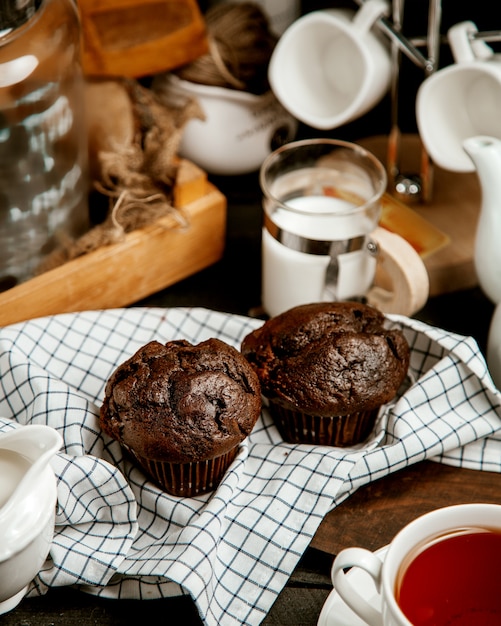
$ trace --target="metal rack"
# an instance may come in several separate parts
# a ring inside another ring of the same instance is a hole
[[[433,176],[433,164],[423,146],[421,150],[420,161],[420,171],[416,173],[408,173],[401,171],[400,148],[401,133],[398,120],[400,75],[403,54],[415,65],[423,70],[423,81],[438,69],[440,45],[447,43],[447,38],[441,34],[442,12],[442,0],[429,0],[427,31],[426,36],[410,39],[403,34],[402,28],[405,5],[405,0],[392,0],[391,9],[391,17],[383,16],[378,21],[379,30],[391,41],[391,52],[394,69],[391,87],[391,121],[387,154],[387,167],[390,185],[393,189],[394,194],[411,203],[428,201],[432,198]],[[472,32],[471,38],[488,42],[501,42],[501,31]],[[364,0],[356,0],[360,6]]]

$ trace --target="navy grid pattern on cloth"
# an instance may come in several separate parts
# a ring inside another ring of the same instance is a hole
[[[214,336],[238,348],[244,336],[263,322],[200,308],[132,308],[61,315],[33,320],[0,329],[0,432],[29,423],[46,423],[62,433],[64,446],[51,462],[58,479],[58,509],[51,555],[30,588],[30,595],[44,594],[48,587],[77,584],[90,593],[114,598],[155,598],[190,593],[206,625],[259,625],[274,602],[327,512],[363,485],[424,458],[480,470],[501,471],[501,394],[496,390],[475,341],[403,317],[389,316],[387,325],[402,328],[412,349],[408,381],[395,400],[381,410],[374,432],[364,444],[348,449],[285,444],[265,409],[216,492],[193,498],[178,498],[164,493],[124,456],[119,445],[101,433],[97,418],[106,382],[115,368],[149,340],[167,341],[184,338],[194,344]]]

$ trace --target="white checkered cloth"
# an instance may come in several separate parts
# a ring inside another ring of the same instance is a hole
[[[475,341],[403,317],[391,316],[389,324],[403,329],[412,350],[407,390],[391,405],[382,410],[372,436],[360,447],[349,449],[284,444],[265,410],[216,492],[195,498],[178,498],[162,492],[123,456],[120,446],[101,433],[97,419],[106,381],[115,368],[151,339],[166,341],[183,338],[195,343],[215,336],[238,348],[244,336],[263,322],[200,308],[132,308],[53,316],[0,328],[0,432],[28,423],[49,424],[63,435],[64,447],[51,462],[58,478],[58,506],[56,531],[49,559],[30,588],[30,595],[44,594],[48,587],[78,584],[88,592],[113,598],[157,598],[190,593],[206,625],[259,625],[281,591],[326,513],[364,484],[426,458],[477,470],[501,471],[501,394],[496,389]]]

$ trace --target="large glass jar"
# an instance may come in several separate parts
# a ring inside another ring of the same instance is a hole
[[[87,184],[87,135],[84,113],[84,85],[80,57],[80,24],[74,0],[3,0],[0,4],[0,291],[32,277],[45,257],[66,239],[82,233],[88,227]]]

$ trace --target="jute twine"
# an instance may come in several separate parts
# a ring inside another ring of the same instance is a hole
[[[181,104],[176,102],[169,107],[164,98],[161,103],[152,91],[133,80],[124,81],[134,110],[135,129],[134,138],[130,145],[98,152],[100,178],[92,183],[100,193],[109,198],[109,209],[105,221],[94,227],[77,239],[61,241],[59,248],[46,258],[36,273],[42,273],[103,246],[121,242],[127,233],[155,222],[164,216],[171,215],[175,218],[174,227],[186,228],[189,224],[183,211],[172,204],[173,190],[178,166],[176,157],[184,126],[191,119],[204,117],[196,100],[184,99]]]
[[[269,90],[267,71],[270,58],[277,41],[277,37],[270,28],[269,18],[257,3],[250,2],[222,2],[208,9],[205,16],[209,46],[209,53],[175,71],[179,77],[192,82],[246,91],[259,95]]]

